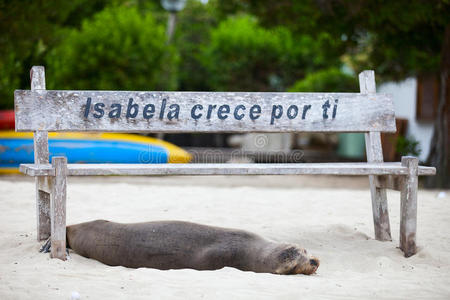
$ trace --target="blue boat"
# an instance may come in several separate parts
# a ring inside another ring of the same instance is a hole
[[[160,140],[154,138],[131,134],[109,133],[70,133],[49,133],[49,146],[50,158],[54,156],[66,156],[69,163],[188,163],[191,159],[191,155],[184,150],[170,143]],[[22,133],[11,131],[0,131],[0,173],[14,173],[18,172],[18,168],[21,163],[34,163],[33,133]],[[78,151],[70,151],[75,149]]]

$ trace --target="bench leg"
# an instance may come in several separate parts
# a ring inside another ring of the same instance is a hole
[[[376,187],[377,178],[372,175],[369,178],[372,202],[372,206],[375,234],[375,238],[380,241],[390,241],[392,240],[391,236],[389,218],[386,191],[386,189]],[[366,153],[368,162],[383,162],[383,156],[380,132],[366,132],[365,135]],[[375,94],[376,92],[375,72],[371,70],[367,70],[359,73],[359,78],[360,92],[364,94]]]
[[[42,189],[46,181],[50,178],[42,177],[35,177],[36,185],[36,201],[37,223],[37,241],[47,240],[50,235],[51,230],[50,207],[50,193]]]
[[[400,219],[400,248],[404,253],[405,257],[413,256],[416,252],[416,238],[417,216],[417,200],[418,178],[418,159],[414,157],[402,157],[402,165],[408,168],[408,175],[405,176],[401,191],[401,203],[400,210],[401,214]]]
[[[370,187],[372,203],[372,207],[374,226],[375,235],[375,239],[381,241],[392,241],[391,234],[387,200],[386,189],[377,187],[376,184],[376,176],[371,175],[369,178]]]
[[[51,258],[58,258],[62,260],[66,260],[66,189],[67,167],[67,159],[64,157],[52,157],[52,165],[55,170],[55,176],[53,180],[51,199]]]

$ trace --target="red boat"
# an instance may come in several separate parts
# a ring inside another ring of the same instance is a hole
[[[15,125],[14,110],[3,110],[1,111],[0,112],[0,130],[13,130],[15,129]]]

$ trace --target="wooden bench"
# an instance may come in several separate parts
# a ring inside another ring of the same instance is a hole
[[[401,191],[400,248],[408,258],[416,252],[416,228],[418,175],[435,175],[435,168],[418,166],[418,158],[404,156],[399,163],[383,163],[380,132],[396,132],[393,102],[389,95],[375,93],[374,71],[364,71],[359,76],[361,93],[318,93],[180,92],[85,91],[68,91],[46,90],[44,68],[36,66],[31,69],[31,90],[15,90],[16,131],[34,131],[35,164],[21,164],[20,171],[36,178],[37,219],[37,239],[41,241],[51,236],[51,257],[66,259],[66,176],[103,175],[295,175],[306,174],[369,175],[376,240],[391,241],[391,235],[386,195],[386,188]],[[67,164],[66,157],[53,157],[49,164],[48,131],[165,132],[365,132],[367,163],[223,164]]]

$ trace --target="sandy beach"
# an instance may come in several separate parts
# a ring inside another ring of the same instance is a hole
[[[398,192],[388,191],[389,209],[393,242],[380,242],[373,239],[373,228],[370,196],[367,177],[278,176],[214,177],[138,177],[68,178],[67,223],[71,224],[98,219],[106,219],[119,222],[136,222],[158,220],[182,220],[217,226],[245,229],[276,241],[297,243],[322,260],[317,274],[310,276],[303,275],[285,276],[240,271],[231,267],[215,271],[136,269],[108,266],[70,252],[70,259],[64,262],[38,252],[40,245],[36,240],[34,180],[23,176],[0,177],[0,299],[70,299],[73,292],[79,293],[81,299],[328,299],[425,299],[450,299],[450,192],[420,189],[418,197],[418,253],[410,258],[404,258],[398,247],[400,197]]]

